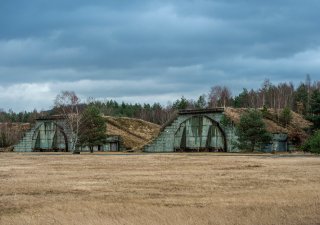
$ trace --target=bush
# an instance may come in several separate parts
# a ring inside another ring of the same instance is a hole
[[[233,125],[232,124],[232,120],[228,117],[225,115],[223,115],[220,122],[222,125],[223,126],[225,127]]]
[[[271,141],[271,137],[270,133],[267,132],[265,124],[262,118],[262,113],[256,110],[250,110],[246,112],[241,116],[239,124],[238,123],[236,132],[238,136],[239,145],[238,145],[240,149],[246,149],[246,150],[250,149],[250,151],[254,151],[255,147],[259,146],[263,143],[268,143]]]
[[[287,107],[283,109],[280,114],[280,118],[279,118],[282,125],[286,127],[289,125],[292,120],[292,114],[290,108]]]
[[[314,153],[320,154],[320,130],[319,130],[315,132],[313,136],[312,136],[306,141],[302,147],[303,150],[306,151]]]

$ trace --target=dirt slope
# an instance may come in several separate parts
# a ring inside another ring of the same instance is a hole
[[[120,135],[122,139],[124,147],[128,149],[135,149],[133,150],[139,149],[148,142],[152,139],[157,136],[160,130],[160,126],[140,119],[129,118],[125,117],[118,117],[104,116],[107,123],[107,135]]]
[[[130,118],[126,117],[119,117],[103,116],[107,123],[107,135],[120,135],[122,139],[123,143],[122,143],[125,148],[128,149],[138,150],[147,143],[153,140],[160,132],[161,126],[139,119]],[[298,136],[303,140],[308,136],[304,130],[304,129],[310,127],[311,123],[303,118],[302,116],[294,112],[292,112],[293,119],[290,125],[286,128],[282,126],[275,121],[264,118],[268,131],[273,133],[282,132],[288,133],[291,138]],[[246,109],[242,108],[238,109],[232,108],[225,108],[225,115],[229,117],[234,123],[238,123],[241,115]],[[19,127],[25,130],[29,128],[31,124],[11,124],[14,128]],[[7,125],[7,124],[0,123],[0,127]],[[275,114],[275,111],[271,111],[269,112]]]
[[[312,123],[306,120],[299,114],[292,111],[291,110],[292,116],[292,120],[290,124],[286,127],[284,127],[279,123],[277,122],[275,118],[277,118],[276,113],[277,115],[277,111],[273,110],[269,110],[269,112],[272,116],[275,119],[265,118],[264,117],[264,121],[266,125],[268,131],[272,133],[288,133],[290,139],[291,138],[292,139],[297,137],[301,140],[305,140],[308,136],[306,132],[305,133],[305,129],[309,128],[312,124]],[[243,113],[248,109],[244,108],[233,108],[229,107],[225,109],[225,115],[231,119],[234,123],[238,123],[240,121],[240,117],[242,113]]]

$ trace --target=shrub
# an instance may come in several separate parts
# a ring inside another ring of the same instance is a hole
[[[220,122],[224,127],[231,126],[232,124],[232,120],[228,117],[225,115],[223,115]]]
[[[262,143],[267,143],[271,141],[271,135],[267,132],[264,121],[263,121],[261,112],[260,112],[256,110],[250,110],[245,113],[241,116],[240,121],[237,127],[236,131],[238,136],[239,146],[240,149],[249,149],[254,152],[255,147],[258,146]]]
[[[290,108],[287,107],[283,109],[280,114],[280,118],[279,118],[281,123],[286,127],[289,125],[292,119],[292,114]]]
[[[320,154],[320,130],[319,130],[315,132],[313,136],[312,136],[306,141],[302,147],[303,150],[306,151],[314,153]]]

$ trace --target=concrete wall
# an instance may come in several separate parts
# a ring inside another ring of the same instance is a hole
[[[72,143],[70,142],[71,138],[71,132],[66,125],[65,120],[61,119],[41,119],[36,121],[36,123],[31,129],[26,132],[18,144],[14,146],[14,152],[20,152],[45,151],[66,151],[68,146],[68,151],[72,151],[71,150]],[[121,150],[120,140],[120,136],[110,136],[106,138],[107,144],[100,146],[100,150],[98,146],[94,146],[94,151],[118,151]],[[89,147],[84,146],[78,148],[78,150],[86,152],[90,151]]]
[[[31,129],[26,132],[18,144],[14,146],[14,151],[19,152],[31,152],[37,149],[41,149],[66,148],[66,146],[71,146],[71,143],[69,142],[71,133],[65,124],[64,120],[54,120],[46,119],[48,120],[42,119],[44,120],[37,120],[35,124]],[[66,136],[66,143],[64,135]]]
[[[221,123],[223,116],[223,111],[207,110],[205,111],[201,111],[184,113],[180,113],[171,124],[165,127],[158,137],[153,140],[150,144],[144,146],[143,151],[148,152],[172,152],[180,146],[181,146],[182,131],[184,130],[183,126],[186,126],[187,138],[185,145],[189,148],[200,148],[207,147],[218,148],[226,146],[225,151],[232,152],[239,151],[234,144],[237,138],[235,134],[235,128],[233,124],[225,125]],[[70,152],[71,145],[70,141],[71,133],[66,126],[64,120],[49,120],[37,120],[36,125],[26,132],[20,143],[15,146],[14,151],[19,152],[30,152],[36,149],[52,150],[54,148],[62,148],[68,144]],[[105,151],[111,151],[112,142],[116,142],[119,144],[118,149],[121,150],[120,139],[116,141],[112,140],[116,137],[109,137],[109,142],[105,145],[100,147],[100,150]],[[81,147],[82,151],[89,151],[88,147]],[[64,144],[64,138],[64,133],[68,141]],[[210,129],[211,129],[212,134],[208,134]],[[95,151],[97,151],[99,147],[95,147]],[[195,119],[200,117],[202,120]],[[209,136],[211,140],[207,140]]]
[[[289,147],[288,139],[288,135],[284,133],[276,133],[272,134],[272,141],[268,144],[266,144],[261,147],[261,151],[264,152],[286,152],[290,150]]]
[[[233,124],[225,126],[220,123],[224,115],[222,111],[216,112],[204,112],[202,113],[197,111],[194,115],[191,110],[191,112],[184,114],[179,114],[177,117],[170,125],[166,126],[162,132],[160,132],[159,136],[150,143],[143,147],[143,151],[148,152],[173,152],[177,146],[177,139],[179,130],[184,123],[189,120],[193,117],[203,117],[208,118],[213,121],[217,123],[222,130],[225,135],[226,143],[227,147],[226,151],[230,152],[234,152],[238,151],[237,147],[234,144],[237,138],[235,134],[235,128]],[[190,143],[194,143],[194,141],[188,140]],[[204,142],[207,140],[203,140]],[[209,122],[204,122],[207,123]]]

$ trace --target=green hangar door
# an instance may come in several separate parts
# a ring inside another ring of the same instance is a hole
[[[54,123],[50,122],[43,122],[41,125],[36,128],[32,138],[32,150],[35,151],[47,152],[56,151],[68,151],[68,144],[66,135],[61,128]]]
[[[180,124],[180,126],[175,134],[174,141],[174,147],[175,151],[203,152],[225,152],[227,148],[225,135],[223,131],[217,122],[205,116],[194,116]]]

